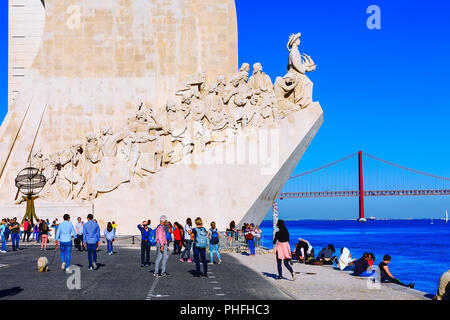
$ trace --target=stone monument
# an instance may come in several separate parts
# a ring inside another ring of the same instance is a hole
[[[147,0],[111,1],[65,0],[45,0],[46,22],[39,51],[0,129],[0,208],[5,215],[15,215],[22,205],[13,178],[28,161],[46,176],[47,182],[36,203],[36,214],[43,216],[68,214],[85,216],[92,211],[103,228],[109,220],[117,222],[119,234],[135,234],[137,222],[150,218],[155,225],[160,214],[166,214],[170,221],[183,223],[187,217],[202,217],[207,225],[213,220],[223,231],[231,221],[260,223],[324,120],[320,104],[312,100],[312,83],[306,75],[317,68],[310,56],[299,52],[301,33],[293,34],[288,39],[287,73],[273,83],[259,62],[254,63],[251,76],[248,62],[237,67],[237,30],[235,6],[232,0],[155,1]]]

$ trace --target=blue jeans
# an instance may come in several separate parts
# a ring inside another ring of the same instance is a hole
[[[248,240],[248,244],[250,251],[250,255],[255,255],[255,253],[254,240],[252,239],[253,240]]]
[[[2,244],[2,249],[0,250],[4,251],[7,251],[6,242],[5,234],[4,236],[3,234],[1,238]]]
[[[186,259],[189,259],[190,258],[190,254],[192,242],[192,240],[185,240],[186,247],[184,251],[182,252],[181,257],[181,258],[185,258],[185,254],[187,253],[187,255]]]
[[[72,243],[72,241],[67,241],[69,242],[60,242],[61,258],[61,262],[64,263],[65,261],[65,267],[69,269],[71,257]]]
[[[11,233],[11,237],[13,250],[17,250],[19,249],[19,245],[20,235],[17,233]]]
[[[112,240],[107,240],[107,249],[108,253],[113,253],[113,244]]]
[[[218,248],[218,244],[211,244],[211,242],[209,246],[210,250],[210,261],[213,262],[213,251],[215,250],[218,260],[221,260],[221,258]]]
[[[369,277],[375,274],[375,271],[370,271],[372,272],[366,271],[365,271],[359,275],[357,276],[362,277]]]
[[[86,246],[88,251],[88,255],[89,267],[93,267],[93,262],[96,263],[97,259],[96,248],[97,250],[97,245],[96,243],[92,244],[86,243]]]
[[[200,274],[200,258],[202,262],[204,270],[204,275],[207,275],[208,265],[207,267],[206,254],[206,248],[198,248],[198,247],[194,245],[193,247],[194,255],[194,259],[196,266],[196,274]]]

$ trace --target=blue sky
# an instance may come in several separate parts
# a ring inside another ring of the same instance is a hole
[[[394,1],[377,0],[339,1],[324,0],[318,1],[288,0],[265,1],[236,0],[239,41],[239,62],[261,62],[266,73],[273,79],[286,73],[287,54],[286,43],[290,33],[302,32],[301,51],[311,55],[318,66],[315,72],[309,74],[314,84],[314,99],[319,100],[324,111],[324,123],[296,169],[297,173],[325,164],[360,150],[399,164],[450,178],[450,128],[450,92],[449,87],[450,63],[449,58],[450,2],[439,0],[415,1],[398,0]],[[395,217],[400,218],[441,216],[446,207],[450,210],[450,197],[431,197],[366,199],[366,214],[382,217]],[[280,216],[287,219],[324,218],[351,218],[357,216],[357,198],[341,199],[322,199],[282,200],[279,205]],[[8,40],[7,1],[1,1],[1,59],[0,121],[7,114],[7,44]],[[367,7],[374,4],[381,8],[381,30],[370,30],[366,27]]]
[[[314,84],[314,99],[319,100],[324,111],[324,123],[296,169],[297,173],[320,166],[360,150],[399,164],[438,175],[450,177],[450,107],[449,75],[450,29],[450,2],[437,0],[421,1],[382,1],[378,0],[364,1],[302,1],[296,0],[260,1],[236,0],[239,36],[239,62],[261,62],[264,69],[272,78],[285,74],[288,53],[285,46],[289,35],[298,32],[302,33],[301,51],[311,55],[318,66],[315,72],[309,74]],[[366,214],[382,217],[400,218],[441,217],[445,208],[450,209],[450,197],[398,197],[366,198]],[[292,219],[351,218],[358,214],[358,203],[356,198],[330,199],[311,199],[283,200],[279,202],[280,217]],[[368,7],[373,4],[381,8],[381,30],[369,30],[366,25]],[[364,169],[370,174],[371,167]]]

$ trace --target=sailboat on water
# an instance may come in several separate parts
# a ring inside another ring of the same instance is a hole
[[[448,221],[448,213],[446,208],[445,214],[444,223],[447,223]]]
[[[434,224],[433,219],[431,216],[431,220],[430,224]]]

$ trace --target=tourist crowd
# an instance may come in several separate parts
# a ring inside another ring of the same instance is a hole
[[[210,223],[209,229],[204,227],[202,219],[198,216],[192,224],[191,218],[187,218],[185,226],[177,222],[173,224],[169,222],[167,216],[162,215],[156,228],[151,228],[151,220],[145,220],[136,226],[140,232],[141,246],[141,267],[150,266],[150,250],[152,246],[156,247],[155,267],[153,273],[154,277],[164,277],[170,275],[166,270],[170,242],[173,242],[173,254],[180,255],[179,261],[183,263],[188,262],[195,262],[195,277],[208,277],[208,264],[214,264],[214,252],[217,259],[217,265],[222,263],[219,245],[221,235],[214,221]],[[50,224],[48,219],[40,219],[35,225],[26,219],[20,224],[15,217],[11,219],[3,218],[0,225],[0,234],[2,243],[1,252],[7,253],[7,244],[11,239],[12,251],[19,250],[20,240],[28,242],[35,241],[40,244],[40,250],[47,250],[50,236],[56,243],[55,251],[59,245],[61,256],[61,269],[69,271],[73,241],[75,248],[81,251],[87,251],[89,265],[88,270],[97,270],[97,250],[100,243],[100,227],[91,213],[87,217],[87,223],[79,217],[74,225],[70,220],[70,216],[65,214],[61,223],[56,219]],[[273,242],[277,265],[278,275],[277,279],[283,279],[282,272],[282,263],[291,274],[292,279],[296,280],[296,274],[293,270],[292,266],[294,262],[315,265],[336,265],[337,270],[351,270],[353,276],[364,277],[375,277],[375,255],[370,252],[364,253],[361,258],[355,259],[348,248],[343,247],[338,258],[335,247],[331,244],[321,249],[316,256],[313,247],[307,239],[299,238],[294,251],[292,251],[289,242],[289,233],[283,220],[279,220]],[[255,247],[261,246],[262,232],[258,225],[243,223],[241,230],[237,228],[235,222],[231,221],[226,231],[226,243],[231,249],[236,242],[247,243],[249,256],[255,256]],[[386,253],[378,266],[380,281],[383,283],[388,282],[407,287],[414,288],[414,283],[405,284],[392,274],[388,266],[391,261],[391,256]],[[107,223],[104,233],[108,255],[114,255],[113,243],[116,238],[116,232],[117,224],[113,221]],[[440,283],[449,283],[449,277],[448,272],[441,277]],[[447,290],[440,288],[442,298]],[[206,258],[207,247],[209,250],[209,263]],[[194,261],[190,258],[192,249]]]
[[[373,253],[369,252],[364,253],[361,258],[357,259],[353,258],[348,248],[345,247],[341,249],[339,259],[336,255],[335,247],[331,244],[321,249],[315,257],[314,248],[307,239],[299,238],[296,246],[295,251],[291,252],[289,241],[289,233],[285,225],[283,220],[279,220],[277,226],[279,230],[275,235],[274,240],[275,250],[279,274],[278,279],[282,279],[282,272],[281,263],[284,259],[284,265],[291,273],[293,280],[295,280],[295,273],[292,268],[294,259],[299,263],[303,263],[313,265],[335,265],[340,270],[353,270],[352,276],[369,277],[375,276],[376,271],[374,270],[375,256]],[[414,283],[405,284],[393,276],[388,267],[392,257],[386,254],[378,266],[381,282],[388,282],[412,288],[414,287]]]

